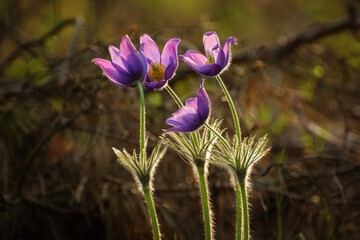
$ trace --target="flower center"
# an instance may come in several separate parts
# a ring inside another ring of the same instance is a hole
[[[158,63],[152,63],[148,71],[148,75],[151,81],[159,82],[163,80],[164,80],[165,76],[165,71],[166,69],[162,64]]]
[[[215,62],[212,55],[211,56],[210,50],[207,55],[208,57],[208,61],[207,59],[206,64],[208,64],[215,63]]]

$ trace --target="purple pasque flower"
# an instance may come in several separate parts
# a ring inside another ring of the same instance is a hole
[[[191,132],[196,130],[204,124],[207,120],[210,114],[210,100],[203,86],[204,80],[203,78],[200,85],[200,88],[197,93],[197,97],[186,100],[186,105],[182,107],[172,114],[172,117],[168,118],[166,121],[167,124],[174,126],[163,133],[171,131],[182,132]]]
[[[177,50],[180,39],[170,39],[165,45],[161,55],[160,51],[156,44],[150,36],[144,33],[140,38],[140,52],[145,56],[147,61],[148,69],[146,76],[146,82],[145,86],[150,90],[159,90],[166,86],[167,82],[173,77],[178,66],[178,55]]]
[[[111,57],[111,61],[104,59],[98,58],[91,60],[96,64],[103,70],[104,74],[109,80],[118,85],[124,87],[134,87],[137,85],[137,81],[143,82],[145,78],[145,74],[147,70],[147,66],[145,57],[137,51],[135,47],[132,43],[129,37],[126,34],[121,40],[119,49],[111,45],[109,47],[109,52]]]
[[[185,54],[180,56],[180,58],[189,65],[192,69],[200,74],[207,76],[215,76],[219,74],[229,66],[230,62],[230,46],[233,41],[237,44],[237,38],[233,37],[229,37],[226,41],[222,49],[218,36],[216,32],[208,32],[204,34],[203,39],[203,43],[206,56],[198,52],[192,50],[188,50]]]

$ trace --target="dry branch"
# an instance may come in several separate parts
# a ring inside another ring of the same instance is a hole
[[[360,17],[354,19],[350,17],[345,17],[347,18],[342,18],[333,22],[313,25],[308,27],[294,35],[293,36],[281,37],[277,41],[263,46],[259,46],[251,48],[248,48],[243,51],[234,54],[233,59],[233,63],[240,63],[252,60],[268,60],[282,57],[294,51],[295,49],[304,44],[314,42],[330,35],[336,34],[348,30],[353,30],[355,31],[360,28]]]

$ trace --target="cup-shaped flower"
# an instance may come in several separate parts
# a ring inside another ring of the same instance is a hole
[[[140,52],[146,57],[147,63],[147,72],[145,81],[148,82],[144,85],[150,90],[160,90],[166,86],[169,80],[173,77],[178,66],[178,45],[181,39],[170,39],[165,45],[161,55],[159,48],[150,36],[144,33],[140,38]]]
[[[167,124],[174,126],[163,133],[171,131],[182,132],[191,132],[196,130],[200,127],[206,122],[209,117],[210,113],[210,100],[203,86],[204,80],[203,78],[200,85],[200,88],[197,93],[197,98],[191,98],[186,101],[186,105],[180,108],[176,112],[172,114],[172,117],[168,118],[166,121]]]
[[[137,86],[137,81],[143,82],[145,78],[145,74],[147,70],[147,66],[145,57],[137,51],[135,47],[132,43],[129,37],[126,34],[121,40],[119,49],[111,45],[109,47],[109,52],[111,57],[111,61],[104,59],[98,58],[91,60],[96,64],[103,70],[103,74],[111,81],[117,85],[124,87],[133,87]]]
[[[229,66],[231,57],[230,46],[233,41],[237,44],[237,38],[233,37],[228,37],[222,49],[218,36],[216,32],[208,32],[204,34],[203,39],[203,43],[206,56],[198,52],[192,50],[188,50],[185,54],[180,56],[179,58],[189,65],[192,69],[200,74],[207,76],[217,76]]]

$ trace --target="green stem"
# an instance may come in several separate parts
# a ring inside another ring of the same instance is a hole
[[[243,182],[240,182],[241,193],[242,197],[243,209],[243,226],[244,234],[244,240],[248,240],[249,238],[249,227],[248,210],[247,195],[246,190],[245,181],[241,181]]]
[[[242,205],[241,207],[242,202],[241,191],[240,187],[238,183],[236,183],[236,199],[237,213],[237,217],[236,234],[236,238],[237,240],[241,240],[242,238]]]
[[[158,221],[154,205],[154,202],[151,195],[150,187],[147,185],[143,185],[143,189],[147,205],[151,219],[152,226],[153,230],[154,238],[156,240],[160,240],[160,234]]]
[[[199,177],[200,181],[200,187],[202,199],[203,209],[203,213],[205,224],[205,230],[206,240],[211,240],[212,238],[212,232],[210,214],[210,209],[208,199],[208,191],[206,181],[205,171],[204,167],[200,167],[202,168],[198,168]]]
[[[146,139],[145,132],[145,105],[144,94],[142,86],[140,82],[137,82],[138,88],[139,88],[140,98],[140,161],[141,165],[145,170],[145,162],[146,154],[145,143]]]
[[[241,142],[241,133],[240,124],[236,109],[233,101],[231,97],[229,92],[226,87],[220,76],[218,75],[216,78],[222,90],[226,97],[232,113],[235,126],[236,133],[238,142],[239,145]]]
[[[180,99],[177,95],[172,89],[171,87],[167,85],[166,87],[165,87],[168,92],[177,104],[179,107],[183,107],[184,106]]]

